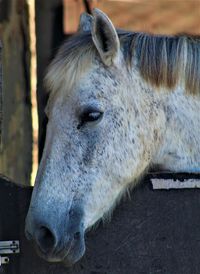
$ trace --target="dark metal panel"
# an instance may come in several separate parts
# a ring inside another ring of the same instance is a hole
[[[19,207],[20,201],[18,201],[18,193],[19,188],[16,185],[5,179],[0,177],[0,241],[15,240],[19,239],[20,231]],[[10,263],[7,265],[2,265],[2,267],[0,267],[0,273],[16,274],[20,274],[20,264],[19,255],[11,255],[10,258]]]
[[[20,239],[21,245],[21,254],[13,256],[11,258],[10,266],[4,266],[4,273],[31,274],[114,274],[199,274],[200,264],[200,216],[199,212],[200,206],[200,189],[195,189],[187,190],[153,191],[148,179],[132,192],[131,196],[131,200],[122,201],[113,214],[112,221],[108,224],[99,226],[96,230],[89,232],[86,238],[87,251],[83,259],[72,268],[66,269],[62,265],[54,264],[49,264],[40,259],[24,236],[24,222],[29,203],[31,192],[31,188],[20,188],[1,178],[0,183],[0,239],[5,240]]]

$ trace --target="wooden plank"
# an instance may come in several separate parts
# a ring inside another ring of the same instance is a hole
[[[29,64],[30,58],[29,31],[27,1],[23,0],[18,1],[16,0],[2,0],[0,3],[0,39],[2,42],[3,50],[0,50],[3,64],[3,78],[2,75],[2,66],[0,69],[1,86],[0,97],[0,107],[1,111],[0,116],[0,123],[2,144],[0,154],[0,172],[8,176],[19,183],[25,185],[30,184],[30,179],[32,164],[32,136],[31,113],[30,86]],[[3,79],[3,93],[2,90],[2,77]],[[3,124],[2,121],[2,115],[3,117]]]
[[[63,21],[64,29],[64,33],[67,34],[73,33],[77,31],[79,23],[79,18],[82,12],[84,12],[84,5],[82,0],[76,0],[78,1],[72,0],[63,0],[64,10],[64,23]]]

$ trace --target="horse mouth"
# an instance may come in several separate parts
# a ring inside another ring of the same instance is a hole
[[[68,248],[63,248],[58,251],[54,250],[53,252],[46,253],[41,250],[35,242],[33,242],[34,249],[35,249],[38,256],[44,260],[50,263],[57,263],[62,264],[66,267],[70,267],[72,266],[78,261],[82,258],[85,252],[85,245],[84,241],[80,243],[74,242],[72,242]]]

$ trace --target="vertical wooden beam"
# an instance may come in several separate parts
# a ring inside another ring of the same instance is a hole
[[[3,88],[1,78],[1,89],[0,96],[1,100],[0,105],[1,112],[0,117],[1,136],[0,165],[0,173],[7,176],[20,184],[26,185],[30,185],[30,177],[32,165],[32,135],[31,112],[30,81],[30,56],[29,33],[29,25],[28,8],[26,0],[2,0],[0,3],[0,40],[2,41],[3,51],[1,49],[1,61],[3,68]]]

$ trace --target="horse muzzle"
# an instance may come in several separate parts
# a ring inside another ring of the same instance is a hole
[[[35,247],[37,251],[38,255],[49,262],[63,262],[67,266],[73,265],[75,263],[84,255],[85,251],[84,231],[81,217],[80,210],[69,210],[74,213],[69,215],[72,215],[68,218],[66,223],[64,218],[60,216],[48,217],[48,214],[40,216],[39,214],[35,212],[30,210],[27,217],[26,221],[26,225],[25,232],[27,239],[31,241]]]

